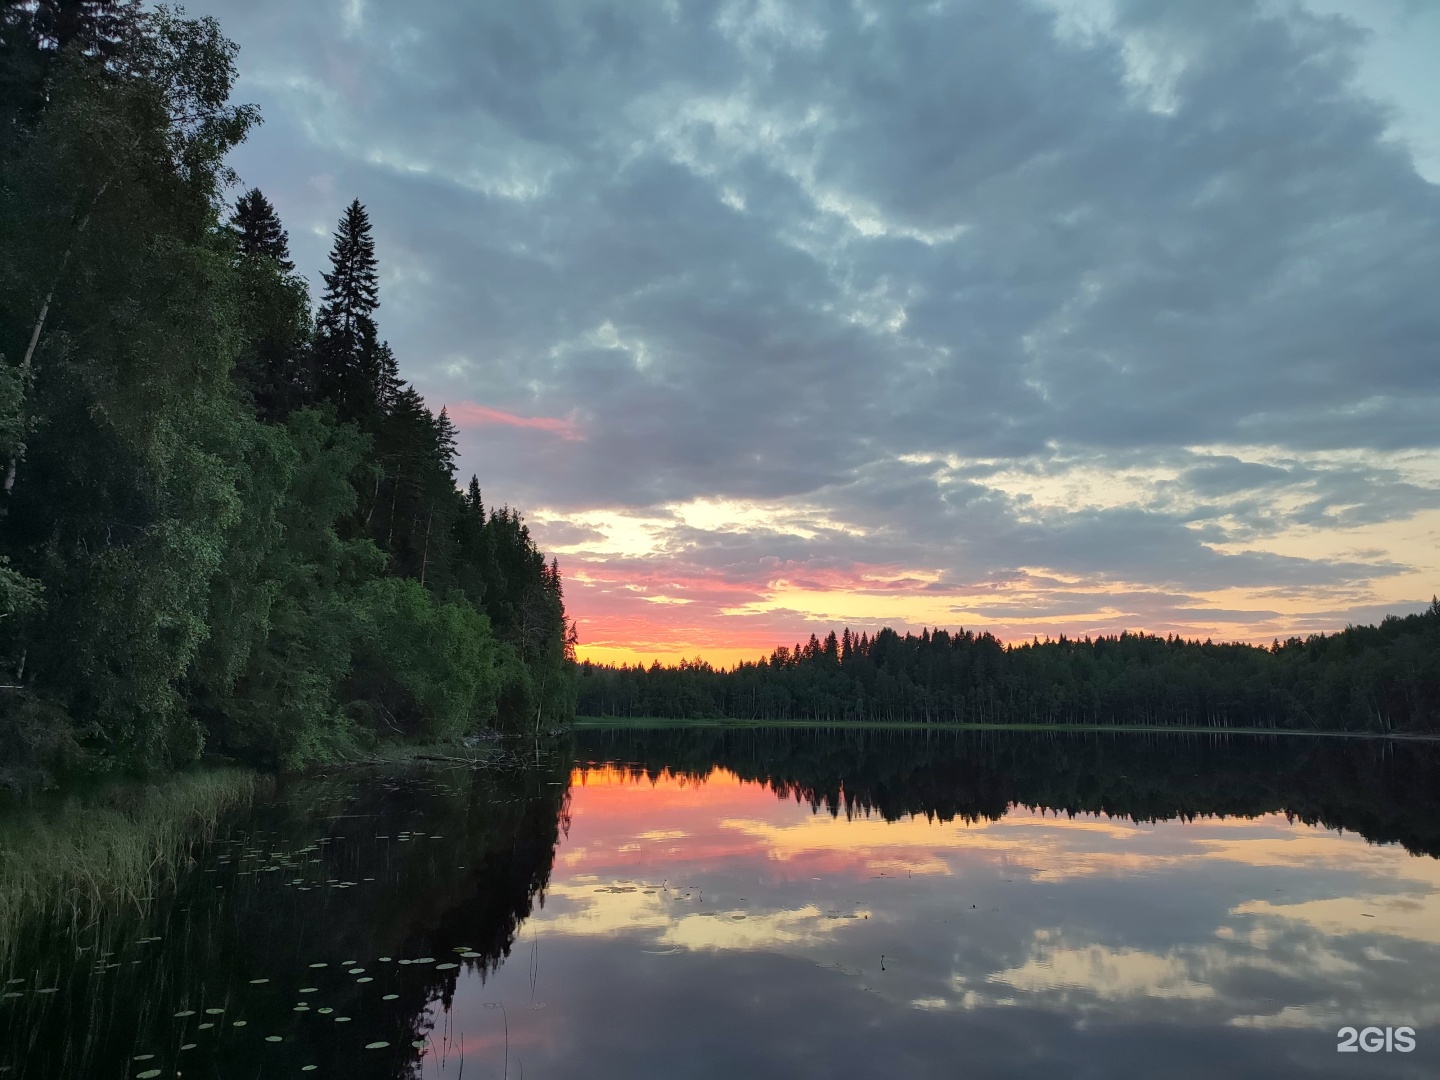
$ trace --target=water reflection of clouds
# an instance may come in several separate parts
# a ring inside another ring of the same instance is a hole
[[[1151,823],[1087,816],[1073,818],[1016,808],[1001,821],[972,823],[820,814],[718,770],[703,785],[666,776],[638,781],[611,769],[575,786],[572,835],[560,854],[546,910],[535,919],[543,934],[589,937],[637,936],[643,948],[691,953],[765,951],[801,957],[876,984],[863,987],[909,1009],[969,1011],[1016,1004],[1113,1022],[1183,1019],[1240,1028],[1330,1028],[1366,1015],[1419,1025],[1440,1022],[1440,947],[1440,862],[1272,816]],[[882,950],[893,965],[881,981],[869,970]]]

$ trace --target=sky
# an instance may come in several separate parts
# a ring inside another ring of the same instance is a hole
[[[341,209],[356,196],[369,207],[381,269],[380,327],[416,388],[461,427],[461,481],[477,473],[488,501],[520,508],[542,548],[559,557],[584,656],[599,661],[705,659],[722,666],[837,628],[985,628],[1007,640],[1137,631],[1265,642],[1421,609],[1440,588],[1440,71],[1440,5],[1404,0],[1274,2],[781,0],[408,0],[202,0],[187,11],[215,15],[240,48],[235,98],[260,104],[265,122],[232,158],[245,186],[260,186],[282,214],[296,261],[317,286]]]

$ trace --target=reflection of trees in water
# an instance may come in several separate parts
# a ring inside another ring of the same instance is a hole
[[[418,1074],[420,1051],[410,1043],[429,1038],[427,1008],[438,1001],[449,1007],[459,976],[469,970],[484,979],[504,961],[534,904],[543,902],[556,846],[568,822],[568,756],[553,756],[539,767],[503,772],[451,771],[349,775],[291,783],[230,833],[246,845],[214,844],[197,854],[199,865],[144,923],[118,912],[77,939],[57,932],[14,960],[14,972],[44,971],[52,996],[28,995],[0,1013],[0,1066],[12,1066],[6,1076],[50,1078],[134,1074],[133,1055],[155,1053],[151,1066],[192,1075],[298,1075],[302,1064],[320,1064],[326,1075],[392,1077]],[[276,871],[245,874],[219,864],[220,856],[248,845],[269,854],[296,852],[322,839],[319,865],[284,864]],[[378,957],[429,958],[459,966],[377,964]],[[109,948],[119,966],[97,976],[89,959]],[[335,1010],[328,1017],[292,1011],[300,1000]],[[341,963],[353,959],[375,981],[360,985]],[[288,883],[301,875],[323,885],[303,892]],[[201,1013],[185,1021],[173,1015],[185,1008]],[[417,840],[398,842],[401,830],[414,830]],[[162,940],[138,947],[134,939],[154,935]],[[390,1042],[384,1050],[364,1051],[374,1040]],[[209,1020],[218,1028],[198,1033],[195,1024]],[[225,1007],[224,1016],[205,1016],[206,1007]],[[247,1022],[240,1031],[226,1026],[239,1017]],[[182,1039],[200,1046],[181,1053]]]
[[[718,766],[831,814],[877,813],[890,820],[915,813],[941,820],[997,820],[1013,805],[1071,814],[1100,813],[1146,822],[1214,815],[1249,817],[1280,812],[1306,823],[1356,832],[1374,842],[1399,842],[1412,853],[1440,856],[1440,747],[1424,744],[1278,736],[1030,732],[880,729],[718,728],[588,730],[578,734],[577,752],[586,760],[624,762],[653,777],[666,770],[698,778]]]

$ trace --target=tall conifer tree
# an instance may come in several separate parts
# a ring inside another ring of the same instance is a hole
[[[288,237],[274,208],[258,188],[254,188],[239,199],[230,221],[231,227],[235,232],[242,253],[248,256],[262,256],[272,258],[285,273],[293,273],[295,264],[289,258]]]
[[[367,431],[373,431],[383,410],[382,376],[385,364],[373,314],[379,305],[377,264],[369,218],[363,205],[355,198],[342,216],[331,251],[331,270],[323,274],[325,290],[316,320],[316,365],[319,396],[334,403],[341,421],[355,422]]]
[[[240,198],[228,224],[239,254],[240,282],[249,300],[244,306],[247,342],[236,360],[235,379],[249,392],[261,420],[280,422],[295,410],[313,402],[316,391],[310,339],[309,294],[304,281],[294,276],[288,248],[288,237],[273,206],[257,187]]]

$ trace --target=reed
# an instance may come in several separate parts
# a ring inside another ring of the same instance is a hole
[[[189,861],[192,846],[212,836],[221,815],[249,804],[260,780],[252,773],[237,768],[174,775],[154,784],[113,785],[87,796],[73,795],[53,804],[18,807],[0,817],[0,955],[8,952],[26,926],[41,918],[80,926],[113,905],[142,905]]]

